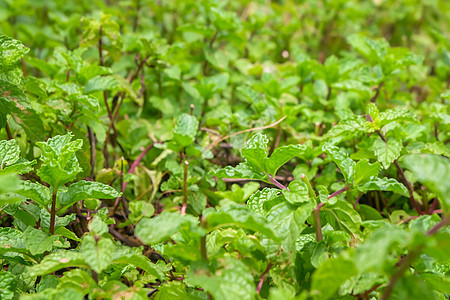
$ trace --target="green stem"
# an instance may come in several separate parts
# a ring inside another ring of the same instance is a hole
[[[307,185],[310,196],[311,197],[314,199],[316,199],[317,196],[310,182],[306,176],[307,175],[303,174],[301,176],[301,180]]]

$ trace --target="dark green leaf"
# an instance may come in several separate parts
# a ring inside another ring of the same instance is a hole
[[[450,180],[448,180],[448,176],[450,173],[450,162],[448,159],[441,156],[430,154],[410,154],[402,157],[401,161],[407,169],[411,170],[418,181],[424,184],[429,189],[436,194],[443,208],[448,212],[450,211]]]

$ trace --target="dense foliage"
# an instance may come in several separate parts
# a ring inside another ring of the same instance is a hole
[[[450,146],[450,29],[450,1],[440,0],[333,0],[225,0],[93,0],[62,1],[1,0],[0,7],[0,299],[425,299],[448,299],[450,292]]]

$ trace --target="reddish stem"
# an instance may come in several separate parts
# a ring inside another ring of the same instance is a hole
[[[276,180],[272,175],[268,175],[269,182],[273,184],[279,188],[281,189],[285,189],[289,191],[289,189],[285,186]]]
[[[335,192],[330,195],[329,195],[328,199],[330,199],[341,194],[346,191],[350,189],[350,186],[345,186],[345,187]]]
[[[258,283],[257,288],[256,290],[258,294],[259,294],[262,288],[262,286],[264,282],[266,276],[269,271],[273,265],[271,264],[273,263],[269,263],[267,267],[263,273],[262,275],[261,273],[260,279]]]
[[[128,173],[133,173],[136,168],[149,150],[153,148],[154,144],[153,142],[152,144],[151,144],[145,148],[135,161],[134,161],[129,170]],[[126,191],[125,190],[127,186],[128,182],[123,182],[122,187],[122,191]],[[116,208],[117,207],[121,197],[117,197],[115,203],[114,207]]]

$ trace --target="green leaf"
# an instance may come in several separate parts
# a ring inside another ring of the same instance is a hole
[[[314,201],[303,203],[299,206],[293,206],[286,201],[282,201],[271,206],[267,214],[267,223],[281,241],[283,252],[282,254],[278,253],[277,255],[283,255],[284,259],[295,260],[295,256],[297,255],[297,242],[303,230],[307,227],[306,222],[307,218],[309,218],[315,206]]]
[[[188,215],[182,216],[178,213],[174,212],[164,211],[164,212],[151,219],[147,218],[143,218],[136,226],[135,230],[135,234],[145,243],[151,245],[161,242],[165,241],[173,235],[182,229],[191,230],[197,226],[198,221],[195,217]]]
[[[345,152],[341,151],[338,147],[331,145],[327,144],[322,147],[322,150],[327,153],[336,164],[339,168],[343,174],[347,183],[351,183],[353,180],[355,164],[355,162],[351,159],[349,157]]]
[[[72,251],[60,251],[48,255],[38,264],[28,268],[28,272],[29,276],[41,276],[53,273],[61,269],[69,267],[88,267],[81,253]]]
[[[103,184],[99,182],[87,181],[81,180],[77,182],[72,184],[71,184],[66,192],[60,193],[58,198],[60,207],[63,207],[71,205],[74,203],[87,198],[106,199],[113,199],[121,196],[121,193],[117,192],[115,189],[108,185]]]
[[[90,235],[86,235],[83,240],[81,244],[81,252],[85,261],[95,272],[100,273],[109,266],[113,259],[113,255],[115,247],[114,243],[111,239],[103,238],[97,241],[94,237]]]
[[[258,191],[251,196],[247,202],[247,207],[251,209],[253,211],[265,216],[270,208],[266,205],[271,203],[274,199],[279,198],[280,192],[280,190],[275,188],[265,188],[259,191]]]
[[[438,155],[430,154],[408,154],[401,158],[402,164],[413,173],[416,179],[427,187],[431,191],[437,195],[442,207],[446,212],[450,212],[450,180],[448,180],[448,176],[450,173],[450,163],[449,159]]]
[[[72,270],[65,272],[63,277],[60,278],[58,284],[58,290],[70,289],[74,289],[84,294],[84,295],[90,293],[97,285],[93,278],[86,271],[79,269],[72,269]],[[67,299],[73,299],[71,298],[66,298]]]
[[[186,285],[184,283],[176,281],[168,281],[160,286],[155,296],[155,300],[168,300],[166,299],[174,300],[179,299],[194,300],[198,300],[201,298],[196,297],[191,294],[188,293],[186,289]]]
[[[20,175],[25,174],[33,170],[32,166],[36,164],[36,160],[30,161],[24,161],[23,159],[19,159],[19,161],[14,164],[10,166],[5,167],[4,169],[0,170],[0,175],[4,175],[9,174],[16,173]]]
[[[395,284],[389,299],[396,300],[401,300],[405,299],[418,300],[430,298],[430,295],[434,294],[432,290],[428,287],[418,274],[404,276],[399,278],[398,282]]]
[[[183,147],[188,146],[194,142],[197,132],[199,123],[195,117],[185,113],[180,116],[177,120],[174,130],[174,138],[177,143]]]
[[[2,67],[2,71],[8,71],[11,67],[16,65],[21,58],[27,53],[28,53],[30,49],[26,47],[19,41],[11,38],[5,35],[0,35],[0,66]]]
[[[34,201],[46,209],[52,200],[51,190],[47,187],[38,183],[34,183],[30,181],[22,181],[22,183],[21,187],[16,193],[30,199]]]
[[[81,149],[83,141],[80,139],[70,142],[73,135],[70,132],[62,136],[59,135],[49,139],[47,142],[41,142],[35,143],[40,147],[42,152],[40,160],[43,162],[36,174],[44,181],[50,184],[54,188],[66,183],[73,181],[78,173],[82,171],[75,155],[75,152]]]
[[[284,195],[286,200],[290,203],[295,205],[301,203],[311,201],[311,200],[307,185],[302,181],[298,180],[295,180],[289,183],[289,190],[283,189],[282,191]]]
[[[56,240],[58,236],[50,236],[44,232],[40,230],[30,227],[28,227],[24,232],[24,240],[27,247],[32,255],[41,254],[47,251],[51,251],[53,248],[53,244]]]
[[[215,176],[221,178],[230,178],[251,179],[265,181],[267,182],[268,178],[268,176],[267,175],[255,172],[249,165],[246,161],[245,163],[241,163],[239,164],[235,167],[228,166],[222,169],[214,170],[210,172],[212,176]]]
[[[340,257],[333,259],[329,260],[320,265],[320,267],[312,274],[311,292],[314,296],[314,299],[328,299],[332,297],[344,283],[346,281],[359,273],[353,261]]]
[[[237,184],[233,184],[231,187],[231,191],[227,191],[223,192],[219,191],[216,193],[225,198],[229,199],[237,203],[243,203],[254,193],[260,188],[260,184],[257,182],[249,182],[245,184],[242,187]]]
[[[144,201],[133,201],[129,203],[129,207],[130,213],[128,217],[128,220],[124,222],[119,224],[118,228],[122,228],[131,224],[135,224],[136,223],[144,217],[148,217],[148,218],[152,217],[155,211],[154,207],[150,202]]]
[[[160,268],[149,260],[146,256],[139,254],[123,254],[117,257],[114,257],[112,263],[130,264],[139,268],[154,276],[159,280],[162,281],[165,279],[165,275]]]
[[[2,299],[9,300],[11,300],[15,298],[15,293],[17,286],[19,282],[18,278],[13,274],[11,272],[7,272],[3,270],[1,271],[0,272],[0,291]]]
[[[380,114],[380,122],[381,127],[382,127],[393,122],[404,121],[408,121],[416,123],[418,123],[418,119],[416,115],[409,110],[408,109],[400,108],[395,108],[397,109],[392,109],[385,111]]]
[[[207,215],[206,218],[207,223],[210,228],[218,227],[231,226],[237,226],[257,232],[259,232],[274,240],[278,240],[278,237],[273,233],[272,229],[268,226],[267,221],[264,217],[259,214],[255,213],[246,207],[234,204],[223,208]]]
[[[385,178],[380,178],[376,177],[363,184],[358,186],[357,189],[364,193],[371,190],[388,191],[407,196],[408,194],[407,188],[402,184],[397,181],[396,179],[383,177]]]
[[[245,158],[248,165],[252,169],[257,173],[264,173],[266,169],[265,168],[265,162],[267,158],[268,154],[267,146],[268,140],[266,136],[258,133],[254,135],[251,139],[247,141],[246,147],[242,148],[241,151],[242,156]],[[273,161],[274,164],[277,161]]]
[[[112,76],[98,76],[91,78],[87,83],[84,90],[84,93],[88,94],[90,93],[102,91],[118,89],[120,86],[116,78]]]
[[[1,140],[0,143],[0,160],[1,170],[5,167],[13,164],[19,159],[20,155],[20,149],[16,141],[12,139],[13,140]]]
[[[223,261],[220,269],[216,270],[215,274],[210,274],[202,270],[194,270],[189,272],[188,281],[190,285],[199,286],[211,294],[213,298],[218,300],[235,299],[249,300],[254,299],[256,289],[253,276],[247,266],[241,261],[226,255]]]
[[[60,235],[78,242],[81,242],[82,240],[76,236],[76,234],[68,229],[64,227],[60,226],[55,228],[55,234]]]
[[[354,181],[353,183],[355,186],[359,184],[363,184],[369,181],[372,177],[377,176],[381,168],[381,166],[379,162],[373,163],[375,164],[370,164],[368,160],[367,159],[363,159],[363,160],[358,161],[355,166],[354,177]]]
[[[334,204],[329,204],[320,210],[327,213],[326,217],[329,221],[335,230],[347,230],[349,233],[356,234],[360,231],[361,222],[361,218],[357,212],[356,212],[351,204],[343,200],[338,199]]]
[[[450,278],[441,274],[438,274],[429,272],[425,272],[420,274],[420,278],[430,287],[431,287],[435,290],[448,294],[450,294]]]
[[[88,227],[90,232],[95,235],[98,236],[102,236],[106,233],[108,232],[108,227],[107,225],[102,219],[99,215],[96,215],[91,222],[90,222]]]
[[[349,79],[351,80],[346,80],[338,82],[332,84],[332,87],[342,90],[349,91],[353,91],[358,93],[367,98],[370,98],[371,92],[371,90],[369,86],[367,86],[363,83],[361,81],[355,80]]]
[[[0,174],[0,194],[11,192],[15,192],[20,188],[21,182],[19,176],[16,175],[18,174]]]
[[[0,229],[0,253],[11,252],[28,253],[29,251],[26,246],[24,240],[23,233],[17,229],[6,227]]]
[[[290,145],[284,146],[275,149],[270,158],[266,159],[265,166],[265,171],[273,176],[274,176],[280,167],[287,163],[291,159],[300,155],[306,150],[306,146],[302,145]]]
[[[8,81],[2,80],[0,75],[0,101],[1,105],[0,114],[0,119],[4,119],[5,122],[7,114],[13,114],[18,123],[24,130],[27,135],[32,142],[38,141],[44,139],[44,126],[39,114],[33,109],[29,100],[25,94],[22,88]]]
[[[404,247],[409,241],[408,233],[400,228],[383,222],[381,227],[375,230],[367,240],[356,249],[355,256],[355,262],[361,274],[370,271],[378,271],[382,270],[385,263],[389,263],[392,259],[392,252],[394,247]]]
[[[392,162],[399,157],[403,146],[401,142],[397,140],[388,140],[386,144],[380,137],[374,141],[373,148],[375,155],[384,168],[384,169],[388,169]]]
[[[354,48],[368,60],[372,64],[381,63],[386,55],[388,50],[389,46],[388,42],[384,39],[377,41],[371,40],[367,38],[360,34],[353,34],[348,37],[348,41],[350,45]]]

